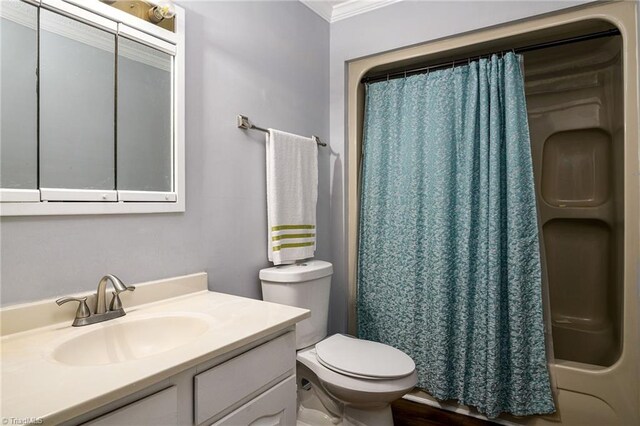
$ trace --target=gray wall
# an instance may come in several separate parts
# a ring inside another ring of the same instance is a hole
[[[331,300],[330,328],[335,332],[346,331],[348,290],[346,264],[346,224],[345,197],[347,188],[345,158],[345,74],[347,62],[361,57],[420,43],[553,11],[587,2],[583,1],[540,1],[521,0],[495,2],[473,1],[456,2],[416,1],[403,1],[374,11],[336,22],[331,25],[330,62],[330,139],[333,152],[330,173],[332,177],[331,198],[330,251],[335,270]]]
[[[261,125],[328,139],[329,49],[329,24],[299,2],[185,2],[179,2],[187,9],[187,78],[186,111],[187,211],[183,214],[33,217],[2,218],[0,233],[0,280],[3,305],[95,289],[98,279],[108,271],[131,283],[207,270],[210,289],[257,298],[261,296],[257,272],[266,265],[266,229],[264,136],[259,133],[245,133],[235,127],[235,114],[244,113]],[[318,258],[328,258],[328,234],[320,231],[328,228],[329,194],[328,153],[321,150],[318,219]]]

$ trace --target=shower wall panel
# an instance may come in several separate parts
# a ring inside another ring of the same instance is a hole
[[[622,134],[621,94],[622,80],[620,68],[620,37],[610,37],[525,54],[525,79],[537,197],[546,261],[546,274],[549,284],[554,352],[556,358],[600,366],[611,366],[618,358],[621,350],[622,228]]]

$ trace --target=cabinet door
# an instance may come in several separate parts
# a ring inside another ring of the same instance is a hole
[[[296,376],[292,376],[270,389],[217,422],[212,425],[217,426],[235,426],[239,425],[258,426],[288,426],[296,424]]]
[[[295,332],[290,332],[216,366],[194,377],[194,408],[196,424],[201,424],[212,419],[220,418],[220,414],[233,407],[249,400],[271,384],[277,382],[289,372],[295,371]]]
[[[0,188],[13,191],[13,195],[24,194],[22,198],[6,199],[6,201],[39,201],[37,190],[37,82],[36,78],[37,58],[37,22],[38,10],[35,6],[15,0],[0,2],[0,91],[1,95],[0,100]],[[31,191],[35,196],[28,200],[23,197]]]
[[[177,387],[173,386],[169,388],[125,406],[93,420],[83,424],[83,426],[120,426],[124,425],[147,426],[153,426],[170,425],[174,426],[178,424],[178,400]]]
[[[169,192],[173,191],[172,178],[173,171],[172,156],[173,145],[172,124],[172,79],[173,57],[169,54],[121,36],[118,39],[118,56],[117,141],[117,168],[118,176],[117,189],[121,191],[142,191]]]
[[[115,182],[115,66],[116,37],[114,33],[46,9],[40,9],[40,56],[39,75],[40,107],[40,183],[42,198],[48,200],[74,200],[73,195],[65,194],[61,191],[80,190],[79,201],[116,201]],[[93,199],[90,191],[95,191]]]

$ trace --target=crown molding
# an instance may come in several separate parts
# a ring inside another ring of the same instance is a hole
[[[402,0],[349,0],[345,2],[334,5],[330,23],[333,22],[351,17],[360,14],[372,11],[398,2]]]
[[[334,5],[330,2],[317,0],[299,0],[304,4],[324,19],[331,23],[357,15],[375,10],[403,0],[350,0],[340,3]]]
[[[326,1],[310,0],[300,0],[303,4],[309,8],[328,22],[332,22],[332,16],[333,8],[332,4]]]

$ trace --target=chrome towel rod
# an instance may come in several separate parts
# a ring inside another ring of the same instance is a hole
[[[268,129],[263,128],[255,125],[249,120],[249,118],[243,115],[237,115],[237,127],[248,130],[257,130],[268,134]],[[312,139],[315,140],[318,145],[324,147],[328,145],[323,142],[316,136],[312,136]]]

